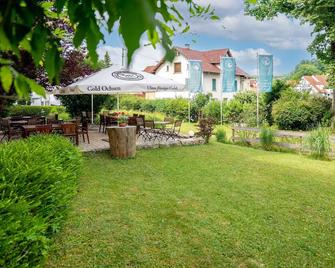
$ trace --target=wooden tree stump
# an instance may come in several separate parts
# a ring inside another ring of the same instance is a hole
[[[130,126],[122,127],[115,126],[111,127],[107,127],[107,132],[108,132],[110,148],[112,157],[123,159],[135,157],[136,153],[136,126]]]

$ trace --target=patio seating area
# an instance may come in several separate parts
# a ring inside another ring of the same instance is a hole
[[[66,121],[60,120],[56,117],[32,116],[23,116],[9,117],[0,119],[0,141],[3,142],[26,138],[32,135],[58,134],[68,138],[84,152],[95,152],[109,150],[110,148],[107,132],[108,127],[121,125],[117,117],[122,113],[102,114],[98,115],[100,120],[99,125],[89,124],[89,118],[87,113],[82,113],[81,117]],[[136,145],[137,149],[166,147],[175,146],[202,144],[203,140],[200,138],[179,133],[183,120],[176,120],[167,117],[162,120],[146,120],[144,115],[135,114],[127,118],[126,124],[136,126]]]
[[[146,120],[144,115],[133,114],[135,115],[128,117],[127,125],[132,125],[137,127],[136,136],[137,137],[136,144],[137,149],[155,148],[175,146],[192,145],[203,144],[203,139],[198,137],[187,135],[180,133],[182,122],[182,120],[176,120],[167,117],[162,121]],[[107,128],[111,126],[118,126],[117,113],[111,114],[106,113],[99,115],[100,121],[99,125],[90,125],[89,129],[90,143],[80,143],[79,146],[80,150],[84,152],[96,152],[110,149],[107,132]]]
[[[79,145],[80,138],[82,138],[82,141],[89,143],[89,134],[88,117],[81,117],[66,121],[59,120],[57,115],[53,117],[35,116],[18,116],[12,117],[0,118],[0,140],[1,142],[14,140],[29,137],[30,135],[43,134],[59,134],[70,139],[74,144]]]

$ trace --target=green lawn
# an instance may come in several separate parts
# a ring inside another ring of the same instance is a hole
[[[46,267],[335,267],[335,162],[318,161],[293,154],[269,152],[231,145],[213,144],[194,147],[179,147],[139,151],[135,160],[111,160],[107,153],[86,155],[84,172],[80,182],[78,195],[74,200],[64,228],[57,237],[55,247],[51,253]]]

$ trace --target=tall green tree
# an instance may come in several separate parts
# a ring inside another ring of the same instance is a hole
[[[103,64],[104,62],[104,67],[107,68],[105,67],[110,67],[112,64],[110,56],[108,52],[106,50],[104,57]]]
[[[213,10],[210,6],[200,6],[196,0],[178,0],[174,1],[160,0],[54,0],[47,1],[43,0],[15,0],[7,1],[1,0],[0,5],[0,76],[1,86],[4,92],[8,92],[14,87],[19,96],[27,96],[31,90],[43,95],[45,90],[33,80],[27,77],[14,68],[11,61],[3,55],[13,54],[19,57],[22,49],[26,51],[31,55],[35,65],[44,67],[51,83],[59,83],[59,73],[62,69],[63,61],[61,56],[62,50],[61,42],[66,31],[53,23],[61,17],[68,21],[73,31],[73,45],[77,48],[83,44],[87,46],[89,56],[93,62],[98,62],[98,56],[96,50],[98,44],[104,40],[103,30],[109,33],[113,31],[114,25],[118,24],[118,31],[122,37],[127,48],[128,61],[130,61],[135,50],[139,48],[141,38],[145,33],[154,48],[160,43],[166,51],[166,59],[171,60],[174,55],[171,37],[178,30],[182,32],[188,31],[190,27],[181,13],[178,11],[182,5],[186,6],[190,17],[198,16],[207,19],[218,19]]]
[[[301,79],[302,76],[308,76],[313,75],[324,74],[326,71],[324,65],[320,63],[317,61],[313,61],[303,60],[295,67],[294,71],[290,74],[288,78],[297,82]]]
[[[335,21],[334,17],[335,11],[335,0],[258,0],[251,4],[250,1],[246,1],[246,12],[260,20],[275,18],[279,14],[284,14],[288,16],[299,20],[303,23],[307,23],[313,26],[313,35],[314,39],[307,49],[316,56],[320,60],[327,65],[328,81],[331,87],[335,88]],[[333,94],[333,98],[332,111],[335,116],[335,94]]]

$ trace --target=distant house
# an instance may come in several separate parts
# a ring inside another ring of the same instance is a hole
[[[331,97],[332,95],[332,90],[328,88],[328,86],[327,79],[325,75],[314,75],[310,76],[303,76],[298,84],[295,89],[301,92],[308,92],[311,94],[315,95],[319,95],[327,97]]]
[[[46,96],[45,98],[33,92],[31,94],[31,106],[57,106],[61,105],[61,103],[52,93],[48,92],[46,92]]]
[[[144,71],[164,77],[173,79],[180,82],[185,83],[188,76],[189,60],[201,60],[203,69],[203,93],[211,93],[214,98],[219,99],[221,87],[220,78],[220,57],[233,57],[231,52],[228,48],[204,51],[199,51],[187,48],[176,47],[176,55],[172,63],[162,60],[157,65],[151,66],[147,66]],[[236,66],[236,78],[235,82],[237,90],[238,91],[250,90],[250,76],[240,68]],[[160,93],[156,93],[154,97],[159,98],[180,96],[185,97],[189,97],[187,92],[182,93],[170,92],[162,92]],[[223,99],[230,99],[233,97],[234,93],[223,93]]]

